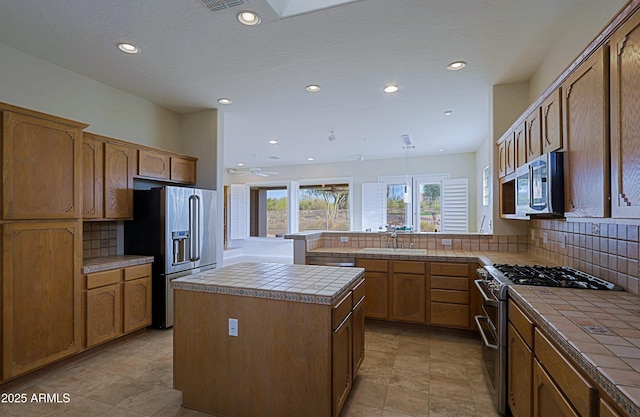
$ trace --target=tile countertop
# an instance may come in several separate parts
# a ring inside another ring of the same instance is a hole
[[[83,265],[81,270],[82,274],[88,274],[103,271],[150,263],[154,262],[154,256],[119,255],[117,256],[99,257],[83,259]]]
[[[525,252],[510,252],[470,251],[447,249],[411,249],[367,248],[329,247],[323,247],[306,251],[307,256],[348,257],[426,261],[459,262],[478,262],[482,265],[487,265],[499,263],[538,265],[546,265],[551,266],[548,261]]]
[[[561,348],[587,374],[630,416],[636,417],[640,416],[640,297],[624,291],[605,291],[525,286],[509,286],[509,296],[517,301],[534,320]]]
[[[363,276],[365,270],[361,268],[353,268],[266,263],[240,263],[199,273],[176,279],[172,281],[172,289],[236,295],[240,296],[266,298],[289,301],[330,305]]]

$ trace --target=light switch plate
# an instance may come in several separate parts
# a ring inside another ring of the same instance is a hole
[[[451,246],[452,244],[452,239],[442,239],[441,242],[443,246]]]
[[[347,236],[341,236],[340,238],[340,242],[344,243],[349,242],[349,237]]]
[[[238,319],[233,318],[229,318],[229,335],[232,336],[237,337],[238,335]]]

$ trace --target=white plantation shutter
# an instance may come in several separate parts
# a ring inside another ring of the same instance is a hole
[[[229,239],[245,239],[248,235],[248,191],[246,186],[242,184],[230,184],[230,200]]]
[[[299,182],[294,181],[290,181],[288,188],[288,233],[297,233],[299,230]]]
[[[380,226],[384,228],[386,224],[387,200],[387,187],[385,183],[362,183],[362,230],[372,229],[370,231],[378,231]]]
[[[442,181],[441,201],[442,233],[468,233],[468,178],[447,180]]]

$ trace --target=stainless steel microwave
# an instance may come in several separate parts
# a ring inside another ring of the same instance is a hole
[[[562,216],[564,212],[564,185],[563,162],[563,154],[559,152],[550,152],[539,157],[518,168],[516,172],[516,213],[523,215],[537,215]]]

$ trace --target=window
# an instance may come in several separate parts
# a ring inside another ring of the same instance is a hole
[[[299,231],[316,230],[350,230],[349,205],[349,184],[339,183],[337,184],[321,184],[299,185]]]
[[[486,166],[483,170],[482,179],[482,206],[489,206],[490,200],[490,167]]]
[[[425,232],[436,232],[441,230],[441,182],[418,182],[417,190],[419,194],[418,203],[419,201],[419,208],[418,217],[419,221],[417,230]]]
[[[267,237],[278,237],[287,233],[288,221],[288,195],[286,186],[268,187],[259,187],[250,187],[250,236]]]

